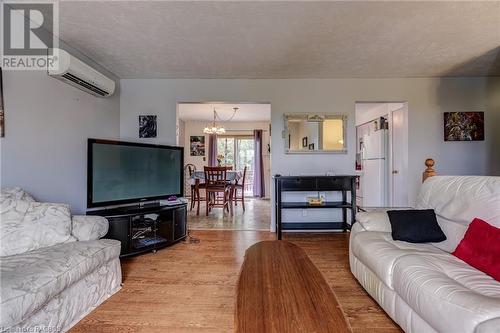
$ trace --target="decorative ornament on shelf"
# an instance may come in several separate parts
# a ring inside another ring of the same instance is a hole
[[[220,135],[225,133],[226,132],[225,128],[216,124],[217,119],[218,117],[220,122],[221,120],[216,111],[214,107],[213,114],[214,112],[213,121],[211,125],[204,128],[203,132],[206,134],[211,134]],[[239,108],[238,107],[234,107],[233,109],[234,111],[231,117],[227,120],[225,121],[231,121],[234,117]]]

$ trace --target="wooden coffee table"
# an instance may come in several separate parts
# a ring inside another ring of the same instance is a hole
[[[287,241],[265,241],[256,244],[247,249],[237,288],[237,301],[235,315],[236,332],[288,332],[326,332],[330,333],[339,332],[353,332],[334,294],[322,275],[301,248]]]

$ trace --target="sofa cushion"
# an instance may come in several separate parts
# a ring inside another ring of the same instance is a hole
[[[451,253],[462,239],[469,224],[476,217],[486,221],[497,227],[500,227],[500,177],[480,176],[435,176],[427,179],[423,184],[417,198],[416,209],[434,209],[437,216],[437,220],[448,240],[441,243],[436,243],[435,246]]]
[[[413,253],[422,254],[442,253],[443,252],[430,244],[416,244],[392,240],[391,233],[385,232],[358,232],[351,236],[350,247],[353,254],[386,284],[391,289],[393,285],[393,266],[399,258]]]
[[[490,225],[486,222],[479,219],[474,219],[472,223],[470,224],[465,236],[452,254],[472,266],[500,281],[500,229]]]
[[[20,323],[41,307],[50,299],[58,294],[72,284],[78,281],[104,264],[113,259],[118,257],[120,253],[120,241],[106,239],[105,240],[81,242],[73,242],[62,244],[12,256],[3,257],[0,272],[2,277],[1,282],[1,327],[8,327]]]
[[[71,217],[69,205],[63,204],[43,203],[11,199],[7,199],[0,202],[0,256],[7,256],[21,253],[74,240],[71,234]]]
[[[99,216],[75,215],[72,219],[72,234],[76,239],[80,241],[97,240],[103,237],[107,234],[109,228],[109,224],[107,219],[103,217]]]
[[[424,256],[416,254],[400,257],[395,264],[393,273],[394,289],[406,303],[438,332],[474,332],[476,326],[484,321],[500,317],[500,283],[489,276],[470,266],[452,255],[443,252],[439,254],[428,254]]]
[[[388,215],[386,211],[371,211],[369,212],[361,212],[356,214],[356,221],[360,223],[364,228],[364,229],[368,231],[391,232],[391,226],[390,221]]]
[[[7,200],[15,200],[32,201],[36,201],[30,194],[25,191],[20,187],[11,187],[9,188],[2,188],[0,194],[0,201]]]
[[[446,240],[446,237],[437,222],[434,210],[430,209],[425,209],[421,210],[391,210],[387,211],[391,225],[393,239],[414,243],[440,242]]]

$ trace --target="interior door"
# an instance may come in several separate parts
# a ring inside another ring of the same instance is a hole
[[[407,184],[408,174],[408,131],[407,108],[405,107],[392,112],[392,168],[391,172],[392,180],[392,207],[408,207],[408,188]]]

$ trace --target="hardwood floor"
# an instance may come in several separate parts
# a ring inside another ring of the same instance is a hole
[[[244,213],[240,202],[234,207],[234,211],[232,216],[225,211],[224,215],[221,208],[214,208],[207,218],[205,214],[205,205],[204,201],[200,206],[200,215],[196,216],[196,208],[188,212],[188,222],[190,230],[209,230],[213,229],[222,230],[258,230],[269,231],[271,218],[271,205],[270,200],[266,199],[250,198],[245,198],[245,204],[246,210]]]
[[[235,290],[239,271],[247,248],[258,241],[275,239],[274,233],[258,231],[235,231],[211,230],[209,231],[193,231],[191,235],[199,239],[199,243],[187,241],[162,250],[122,261],[123,275],[123,288],[75,326],[70,332],[234,332]],[[304,249],[312,261],[322,273],[337,297],[350,322],[354,332],[402,332],[399,328],[364,291],[351,274],[349,270],[348,255],[348,234],[286,234],[284,239],[291,241]]]

